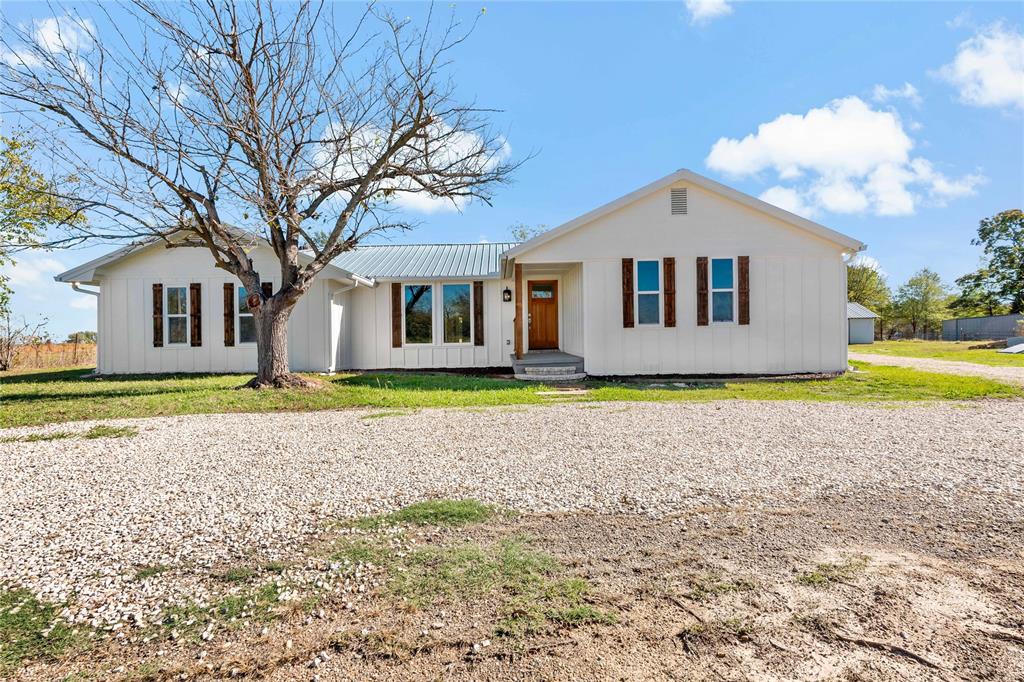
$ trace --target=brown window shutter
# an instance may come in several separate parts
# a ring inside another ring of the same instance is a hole
[[[664,293],[664,327],[676,327],[676,320],[675,261],[675,257],[665,257],[663,261]]]
[[[391,284],[391,326],[392,348],[402,348],[402,285],[396,282]]]
[[[622,290],[623,328],[634,328],[634,287],[633,258],[622,258]]]
[[[749,256],[739,256],[737,260],[738,266],[738,324],[743,325],[749,325],[750,320],[749,315],[750,300],[749,285]]]
[[[473,281],[473,301],[474,307],[473,311],[474,323],[474,346],[484,346],[484,286],[482,281]]]
[[[231,347],[235,345],[235,284],[226,282],[223,286],[223,293],[224,311],[223,315],[224,329],[224,347]]]
[[[697,297],[697,326],[708,326],[708,257],[699,257],[696,259]]]
[[[190,283],[189,288],[190,302],[189,306],[190,320],[190,345],[194,347],[202,347],[202,317],[201,294],[201,283]]]
[[[152,298],[153,332],[153,347],[163,347],[164,343],[163,322],[163,284],[156,283],[152,285],[153,300]]]
[[[267,299],[273,296],[273,287],[272,282],[261,282],[261,289],[264,299]]]

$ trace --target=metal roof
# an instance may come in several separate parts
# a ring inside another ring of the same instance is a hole
[[[376,279],[482,278],[496,278],[500,276],[500,256],[517,243],[498,243],[450,244],[395,244],[360,246],[341,255],[332,262],[336,266],[361,276]]]
[[[874,318],[878,318],[879,316],[861,304],[853,302],[847,302],[847,315],[848,319]]]

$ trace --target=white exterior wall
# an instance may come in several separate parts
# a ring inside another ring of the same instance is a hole
[[[239,344],[236,330],[236,346],[226,348],[223,343],[223,283],[241,284],[233,275],[214,267],[209,252],[201,248],[167,248],[153,246],[100,269],[97,273],[100,289],[98,312],[98,372],[103,373],[243,372],[255,372],[257,363],[255,344]],[[319,277],[293,310],[289,324],[289,361],[292,369],[298,371],[324,371],[330,369],[332,354],[330,323],[332,316],[329,292],[341,287],[341,283]],[[202,319],[202,346],[153,346],[152,285],[185,286],[201,283]],[[276,288],[280,285],[279,265],[270,250],[259,250],[251,255],[264,281],[271,281]]]
[[[848,320],[849,328],[849,344],[869,344],[874,342],[875,319],[871,318],[852,318]]]
[[[440,281],[410,280],[402,283],[434,284],[434,344],[399,348],[391,348],[391,281],[382,281],[375,289],[357,288],[347,293],[350,343],[346,344],[351,350],[343,367],[353,369],[388,369],[392,368],[415,369],[443,368],[508,367],[511,363],[514,303],[502,301],[502,290],[506,287],[513,288],[512,280],[484,280],[484,347],[467,344],[451,345],[440,342]],[[472,280],[445,280],[445,283],[472,283]]]
[[[518,263],[529,264],[582,262],[583,352],[586,372],[594,375],[791,373],[845,370],[847,361],[846,274],[841,247],[753,209],[698,187],[688,186],[688,216],[671,216],[668,186],[516,257]],[[658,259],[671,256],[676,258],[676,328],[638,326],[628,329],[622,327],[621,258]],[[750,324],[696,324],[696,257],[735,257],[750,256]]]

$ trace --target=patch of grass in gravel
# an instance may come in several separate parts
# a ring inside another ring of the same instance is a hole
[[[84,432],[80,433],[61,431],[38,434],[0,438],[0,443],[25,442],[44,442],[65,439],[80,438],[87,439],[131,437],[137,434],[137,429],[133,427],[118,427],[103,425],[97,425]]]
[[[717,575],[709,575],[690,580],[690,590],[685,596],[691,600],[700,602],[708,600],[718,595],[750,590],[754,588],[754,584],[750,580],[740,579],[727,579]]]
[[[84,369],[22,373],[0,377],[0,428],[82,420],[206,413],[301,411],[374,406],[392,411],[436,407],[479,407],[549,403],[539,392],[550,391],[550,387],[505,379],[439,374],[378,374],[340,375],[323,382],[323,390],[238,390],[248,377],[237,375],[152,375],[83,380]],[[1024,389],[982,378],[923,372],[914,369],[854,363],[862,371],[831,379],[804,381],[746,381],[677,386],[662,378],[656,387],[640,383],[591,380],[582,385],[589,390],[578,395],[563,395],[559,401],[707,401],[729,399],[827,401],[902,401],[1024,397]]]
[[[75,631],[59,616],[60,606],[39,601],[30,591],[22,589],[0,590],[0,673],[12,670],[29,660],[55,660],[77,643],[79,638]]]
[[[495,516],[499,510],[493,506],[484,504],[476,500],[470,499],[451,500],[445,499],[437,499],[411,504],[391,513],[359,518],[352,523],[354,527],[366,530],[390,526],[403,525],[454,527],[483,522]]]
[[[249,581],[257,575],[257,571],[251,567],[245,566],[235,566],[219,572],[214,573],[214,577],[220,581],[234,583],[243,583]]]
[[[828,562],[818,564],[813,570],[801,573],[797,578],[797,582],[805,586],[818,587],[825,587],[834,583],[846,581],[867,567],[867,559],[863,557],[857,557],[839,564]]]
[[[210,605],[202,605],[195,603],[173,605],[164,610],[159,626],[164,635],[174,638],[186,638],[192,640],[198,640],[202,631],[212,624],[219,624],[231,627],[238,627],[247,623],[270,622],[279,616],[277,609],[282,588],[272,582],[254,588],[227,595]]]
[[[87,439],[110,438],[120,438],[129,437],[137,435],[138,431],[135,427],[119,427],[104,425],[97,425],[85,432],[81,437]]]
[[[140,567],[136,572],[135,579],[141,581],[163,573],[169,570],[169,566],[158,564]]]

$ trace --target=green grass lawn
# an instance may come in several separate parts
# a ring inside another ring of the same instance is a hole
[[[249,377],[238,375],[159,375],[93,379],[83,377],[87,370],[73,370],[28,372],[0,377],[0,428],[79,420],[203,413],[264,412],[368,407],[402,409],[433,407],[478,407],[546,403],[550,398],[540,394],[552,388],[541,385],[504,379],[440,374],[357,374],[322,377],[324,388],[316,390],[263,390],[239,389]],[[902,401],[1024,397],[1022,389],[986,379],[920,372],[912,369],[855,363],[863,371],[828,380],[800,381],[742,381],[682,387],[673,386],[671,382],[650,383],[586,381],[587,394],[567,397],[579,401],[706,401],[724,399],[836,401]]]
[[[984,342],[962,342],[907,340],[886,341],[849,347],[851,352],[923,358],[969,362],[994,366],[1015,366],[1024,367],[1024,354],[999,354],[996,349],[970,349],[971,346],[979,345]]]

